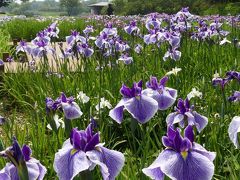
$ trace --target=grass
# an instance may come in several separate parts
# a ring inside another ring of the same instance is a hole
[[[78,119],[72,121],[72,126],[81,129],[85,129],[91,116],[96,117],[98,128],[101,133],[101,142],[105,142],[106,147],[123,152],[126,159],[125,165],[117,179],[128,179],[135,180],[148,178],[142,173],[141,169],[150,165],[153,161],[164,148],[161,142],[161,137],[166,134],[167,127],[165,120],[168,114],[174,111],[174,106],[165,111],[159,111],[146,125],[136,124],[130,115],[125,111],[123,124],[119,125],[108,116],[109,109],[105,109],[98,115],[95,106],[99,101],[99,97],[105,97],[114,107],[121,98],[119,90],[123,82],[129,85],[142,79],[144,83],[149,80],[151,75],[160,78],[174,67],[179,67],[183,70],[176,76],[171,76],[167,86],[178,90],[178,97],[185,98],[193,87],[197,87],[203,94],[202,99],[195,99],[190,103],[193,103],[197,112],[208,117],[208,125],[201,133],[196,135],[196,142],[205,146],[207,150],[216,152],[217,156],[214,161],[215,169],[214,179],[230,179],[235,180],[240,177],[240,151],[235,149],[228,136],[227,130],[230,122],[233,117],[240,114],[239,104],[225,102],[220,89],[212,86],[211,82],[213,74],[218,71],[222,77],[229,70],[240,70],[239,60],[240,56],[239,50],[231,44],[221,46],[207,42],[197,42],[184,35],[181,41],[182,58],[178,61],[168,60],[164,62],[162,58],[167,49],[166,44],[159,48],[154,45],[146,46],[140,55],[131,50],[134,63],[127,65],[115,63],[118,55],[111,57],[103,57],[94,45],[95,53],[90,59],[83,59],[84,73],[80,67],[74,72],[69,72],[63,66],[61,72],[64,76],[60,78],[54,75],[46,77],[45,73],[35,72],[29,72],[3,75],[0,94],[3,104],[1,115],[6,115],[10,110],[11,114],[6,124],[2,126],[3,136],[2,141],[4,146],[8,147],[11,143],[11,137],[15,134],[21,144],[26,143],[30,145],[33,151],[33,156],[41,161],[48,169],[46,179],[55,179],[56,175],[52,167],[54,155],[68,137],[64,134],[64,129],[59,129],[57,134],[45,128],[50,119],[45,113],[45,97],[57,98],[61,92],[76,97],[79,91],[85,92],[90,98],[90,102],[83,104],[76,100],[84,114]],[[32,37],[41,29],[45,28],[50,21],[40,23],[33,20],[27,21],[13,21],[7,24],[6,29],[13,36],[21,34],[21,38]],[[74,23],[60,23],[61,38],[70,33],[68,29],[82,30],[85,24],[82,20]],[[225,95],[229,97],[234,90],[239,90],[239,83],[233,81],[225,90]],[[127,39],[129,43],[142,41],[124,33],[120,28],[118,34],[124,34],[122,39]],[[99,170],[94,169],[94,179],[99,179],[100,175]],[[232,36],[239,37],[240,32],[237,28]],[[102,71],[96,71],[96,67],[100,64],[104,67]],[[0,159],[0,168],[5,166],[6,161]],[[109,61],[116,65],[112,67],[106,66]],[[18,118],[19,114],[23,114],[24,119]],[[0,38],[9,37],[5,35]]]

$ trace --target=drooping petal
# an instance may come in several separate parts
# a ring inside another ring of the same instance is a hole
[[[158,157],[149,167],[142,169],[143,173],[152,179],[157,180],[164,180],[164,175],[160,168],[160,163],[162,163],[161,161],[160,154]]]
[[[63,103],[62,101],[62,106],[64,114],[66,118],[72,120],[70,119],[75,119],[80,117],[83,113],[82,113],[80,108],[77,104],[76,102],[67,103]]]
[[[215,159],[216,155],[216,153],[214,152],[207,151],[206,149],[199,144],[194,142],[193,145],[193,151],[195,151],[200,154],[201,154],[206,157],[211,161],[213,161]]]
[[[99,165],[100,169],[102,175],[104,180],[108,180],[108,179],[110,175],[108,168],[104,162],[103,161],[102,153],[101,152],[96,150],[94,150],[86,152],[86,154],[90,161],[94,164],[95,164]]]
[[[110,176],[109,174],[109,180],[114,180],[115,178],[120,172],[124,165],[125,159],[124,155],[120,152],[114,150],[110,150],[104,147],[100,147],[100,148],[102,152],[103,162],[107,165]]]
[[[199,114],[198,113],[194,111],[193,113],[192,113],[195,119],[195,124],[198,131],[199,132],[200,132],[205,128],[208,123],[208,118]]]
[[[180,114],[178,114],[174,117],[173,124],[174,124],[178,123],[184,120],[184,115]]]
[[[57,175],[60,180],[72,180],[75,176],[81,172],[86,170],[90,167],[92,163],[87,158],[86,154],[82,151],[73,152],[76,151],[71,148],[72,147],[67,148],[68,147],[61,149],[55,154],[54,164],[53,165],[55,172],[56,170]]]
[[[110,109],[109,116],[118,123],[120,124],[122,122],[123,118],[124,101],[123,99],[122,99],[116,106],[116,107],[111,110]]]
[[[6,180],[17,180],[19,179],[17,169],[12,163],[7,163],[5,167],[0,171],[0,178],[5,177],[7,177]]]
[[[91,165],[92,164],[88,159],[85,153],[86,152],[80,151],[76,153],[72,156],[71,157],[71,161],[70,159],[71,163],[70,166],[68,168],[72,169],[72,173],[71,175],[72,179],[81,172],[87,170]]]
[[[166,121],[167,125],[169,126],[173,125],[174,119],[177,114],[178,113],[175,112],[171,113],[167,116]]]
[[[37,160],[33,158],[30,159],[30,160],[26,162],[26,164],[28,171],[29,180],[42,180],[46,173],[46,168],[43,166],[45,169],[45,171],[41,171],[39,168],[39,164],[41,163]],[[16,167],[11,163],[7,163],[5,167],[0,171],[0,179],[3,180],[19,180],[18,172]]]
[[[0,171],[0,179],[9,180],[13,179],[12,178],[10,173],[10,169],[15,168],[15,176],[13,173],[12,176],[16,178],[17,176],[17,170],[13,164],[11,163],[7,163],[5,167]]]
[[[144,90],[143,89],[142,94],[143,94],[148,96],[156,100],[158,103],[159,110],[165,110],[172,106],[174,103],[176,99],[176,95],[174,98],[170,93],[170,92],[164,89],[160,94],[157,90],[153,90],[148,88]]]
[[[172,97],[168,91],[165,90],[164,89],[162,94],[159,94],[159,96],[155,98],[154,99],[158,101],[159,109],[161,110],[165,110],[172,106],[174,103],[176,99],[177,98]]]
[[[190,112],[185,112],[184,115],[187,116],[188,125],[194,126],[192,125],[196,124],[195,121],[195,119],[192,113]]]
[[[137,120],[138,120],[138,122],[142,123],[142,124],[147,122],[148,121],[154,116],[158,109],[158,105],[157,101],[152,98],[148,97],[144,95],[140,96],[142,97],[136,97],[132,98],[125,102],[125,107],[130,114]]]
[[[186,159],[183,158],[180,153],[178,153],[172,150],[165,150],[160,154],[159,158],[159,162],[160,168],[165,175],[172,179],[183,180],[211,180],[212,177],[214,173],[214,165],[212,161],[211,161],[206,157],[196,152],[188,152]]]
[[[228,131],[229,136],[231,141],[232,141],[236,148],[239,148],[240,146],[240,142],[238,142],[238,133],[240,133],[240,116],[235,116],[232,120],[229,126]]]
[[[37,163],[36,162],[28,161],[26,163],[28,171],[29,179],[33,180],[37,180],[39,178],[40,174],[39,167]]]
[[[172,97],[172,98],[176,99],[177,97],[177,90],[167,87],[165,89],[169,92]]]

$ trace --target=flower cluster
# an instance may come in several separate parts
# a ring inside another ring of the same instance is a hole
[[[121,123],[123,119],[123,112],[125,108],[137,121],[141,123],[145,123],[149,121],[155,114],[159,110],[165,110],[172,106],[176,99],[177,95],[177,90],[170,88],[166,87],[166,83],[169,78],[165,76],[158,82],[156,77],[151,77],[149,82],[146,83],[147,89],[143,90],[142,88],[143,86],[142,81],[137,82],[139,83],[134,83],[132,87],[130,88],[125,85],[122,85],[120,92],[123,97],[121,101],[109,112],[109,116],[117,122]]]
[[[83,113],[82,113],[80,108],[76,102],[74,102],[74,98],[72,97],[65,97],[67,96],[63,93],[61,93],[60,97],[58,97],[55,101],[50,98],[51,97],[46,98],[45,103],[46,101],[46,109],[47,113],[53,112],[57,112],[55,111],[59,110],[63,112],[64,112],[65,118],[72,120],[73,119],[79,118]]]
[[[215,76],[212,80],[212,84],[215,86],[219,85],[221,88],[223,92],[226,85],[227,84],[231,81],[234,80],[238,82],[239,84],[240,82],[240,72],[234,71],[229,71],[225,74],[227,75],[223,78],[219,77],[219,75]],[[231,102],[239,102],[240,100],[240,95],[239,91],[236,91],[227,99]]]

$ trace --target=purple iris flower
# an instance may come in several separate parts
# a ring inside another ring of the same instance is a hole
[[[154,99],[158,102],[158,109],[161,110],[165,110],[172,106],[176,100],[177,94],[177,90],[170,88],[166,87],[166,84],[168,80],[168,78],[169,77],[165,76],[158,82],[158,81],[156,77],[152,77],[149,79],[151,80],[146,83],[147,89],[143,90],[143,92],[142,93]]]
[[[19,44],[16,48],[16,53],[21,52],[19,51],[24,52],[25,52],[29,54],[31,53],[31,47],[28,46],[26,42],[21,40],[19,43]]]
[[[179,47],[180,45],[180,37],[179,36],[175,36],[171,35],[167,40],[168,40],[170,45],[171,45],[172,49],[175,49]]]
[[[46,109],[47,113],[51,112],[52,111],[54,112],[59,109],[61,111],[63,111],[66,118],[71,120],[74,119],[81,117],[82,113],[83,114],[80,108],[76,102],[74,102],[74,98],[72,97],[65,97],[67,96],[63,93],[60,94],[62,95],[55,100],[55,101],[48,97],[47,97],[45,101],[46,105]]]
[[[61,106],[63,111],[66,118],[71,120],[74,119],[81,117],[82,113],[83,114],[80,108],[76,102],[74,102],[74,98],[72,97],[67,98],[65,94],[63,93],[61,93]]]
[[[120,93],[121,93],[123,97],[114,109],[110,110],[109,115],[112,119],[114,119],[118,124],[122,123],[123,117],[123,112],[125,108],[138,122],[143,124],[147,122],[154,116],[158,109],[158,102],[152,98],[142,93],[142,81],[137,82],[139,83],[134,83],[132,87],[133,88],[130,88],[124,85],[121,86]]]
[[[158,31],[154,30],[149,30],[149,34],[145,35],[144,35],[143,39],[144,41],[147,45],[151,44],[155,44],[157,42],[158,38]]]
[[[227,78],[231,80],[234,79],[238,81],[239,83],[240,81],[240,72],[234,71],[228,71],[226,74]]]
[[[40,41],[45,41],[43,42],[47,44],[50,43],[50,39],[51,40],[47,33],[48,32],[42,31],[41,31],[37,34],[36,38],[31,41],[32,44],[35,45],[36,45],[36,43]]]
[[[131,35],[131,34],[135,32],[137,34],[139,34],[140,30],[137,26],[137,22],[135,21],[131,21],[129,25],[125,27],[124,28],[125,32]]]
[[[16,139],[14,137],[12,147],[7,148],[5,151],[1,152],[0,153],[1,156],[8,158],[11,162],[6,164],[6,165],[0,172],[0,179],[5,180],[13,180],[26,179],[28,176],[28,179],[33,180],[42,180],[44,177],[47,171],[45,167],[36,159],[32,157],[31,156],[31,150],[29,146],[25,145],[21,149]]]
[[[12,63],[10,62],[14,62],[14,60],[13,56],[8,56],[10,57],[6,58],[6,61]]]
[[[151,17],[153,18],[148,19],[146,23],[146,27],[148,30],[159,29],[160,29],[161,22],[157,19],[155,17]]]
[[[83,43],[87,43],[87,41],[85,37],[79,35],[79,32],[78,32],[74,30],[75,31],[71,31],[71,35],[66,37],[66,40],[67,44],[72,45],[77,42],[80,41]]]
[[[83,31],[84,34],[87,35],[90,33],[94,32],[93,26],[89,26],[89,24]]]
[[[175,60],[175,61],[180,59],[181,57],[181,52],[177,50],[175,48],[173,49],[169,49],[165,54],[163,58],[164,61],[166,61],[169,57],[174,60]]]
[[[92,48],[90,48],[88,44],[78,44],[77,46],[77,50],[79,53],[84,55],[84,56],[88,57],[93,56],[91,55],[95,52],[94,51]]]
[[[166,149],[162,151],[154,162],[148,167],[142,170],[144,174],[148,176],[152,179],[159,180],[164,180],[164,175],[171,179],[182,180],[211,180],[214,173],[214,166],[213,161],[217,153],[208,151],[200,145],[194,142],[194,135],[193,130],[191,126],[187,126],[184,132],[184,137],[181,136],[179,128],[175,130],[169,126],[168,130],[167,135],[162,137],[162,142]]]
[[[104,32],[109,36],[115,36],[113,37],[117,36],[117,28],[113,28],[112,23],[107,23],[105,27],[102,32]]]
[[[108,36],[105,32],[101,32],[99,36],[97,38],[95,42],[95,45],[99,48],[106,48],[110,47],[110,43],[108,41]]]
[[[236,148],[239,148],[240,146],[239,138],[240,132],[240,116],[235,116],[232,120],[229,126],[228,133],[231,140],[234,144]]]
[[[0,66],[3,66],[4,64],[4,62],[1,58],[0,60]]]
[[[3,125],[6,121],[4,117],[0,115],[0,125]]]
[[[133,58],[128,55],[128,53],[124,54],[122,54],[118,60],[118,61],[122,61],[126,64],[131,64],[133,62]]]
[[[232,96],[231,96],[227,99],[231,102],[240,102],[240,91],[235,91]]]
[[[50,47],[50,43],[43,40],[38,40],[40,41],[31,41],[34,43],[34,47],[33,47],[31,52],[33,56],[38,57],[42,57],[48,53],[53,54],[55,53],[55,50],[54,49]]]
[[[140,54],[143,49],[142,45],[138,44],[137,44],[134,49],[134,51],[138,54]]]
[[[212,85],[215,86],[219,85],[223,90],[225,86],[229,81],[229,79],[228,78],[224,78],[216,77],[218,78],[213,78],[212,81]]]
[[[58,38],[59,30],[59,28],[57,26],[57,22],[52,23],[49,27],[48,25],[48,28],[45,30],[47,34],[49,37],[54,37]]]
[[[125,42],[119,39],[115,41],[115,47],[116,51],[123,52],[130,49],[129,45]]]
[[[123,154],[119,152],[114,150],[110,150],[104,147],[100,142],[100,137],[99,133],[95,133],[93,130],[93,125],[94,124],[90,123],[84,132],[84,130],[77,130],[76,128],[72,129],[71,134],[69,139],[65,141],[62,148],[55,154],[54,165],[53,164],[54,169],[57,173],[58,178],[61,180],[71,180],[80,173],[87,170],[92,171],[97,164],[99,166],[104,180],[114,180],[121,170],[124,164],[125,159]]]
[[[208,123],[208,118],[199,114],[195,111],[193,110],[193,106],[190,107],[190,103],[187,97],[185,100],[182,100],[181,97],[178,101],[177,107],[176,108],[176,112],[171,113],[167,116],[166,121],[168,125],[169,126],[173,125],[177,123],[184,129],[185,121],[187,121],[189,126],[190,124],[191,126],[195,125],[198,131],[199,132],[200,132],[205,128]]]

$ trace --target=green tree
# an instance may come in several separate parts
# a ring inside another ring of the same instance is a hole
[[[13,1],[11,0],[0,0],[0,7],[7,6]]]
[[[81,4],[79,0],[60,0],[60,6],[66,9],[68,15],[71,16],[79,14],[81,10]]]
[[[29,0],[20,0],[24,3],[29,2]]]

